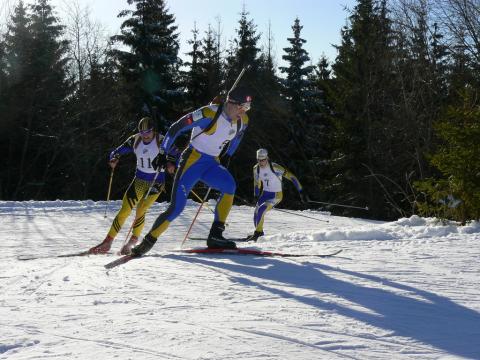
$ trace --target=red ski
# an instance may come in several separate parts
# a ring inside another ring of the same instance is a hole
[[[229,249],[221,248],[217,249],[207,248],[198,248],[194,249],[188,249],[174,250],[172,252],[196,255],[246,255],[266,257],[318,257],[325,258],[334,256],[343,251],[339,250],[330,253],[320,254],[295,254],[287,253],[273,252],[242,248],[234,249]],[[135,259],[152,256],[158,256],[167,255],[168,253],[164,254],[158,255],[149,255],[137,256],[125,255],[103,266],[108,270],[111,269]]]
[[[211,248],[198,248],[194,249],[175,250],[179,252],[191,254],[215,254],[238,255],[248,255],[268,257],[330,257],[338,254],[343,250],[338,250],[334,252],[330,253],[322,254],[305,254],[307,253],[299,254],[285,253],[277,252],[273,252],[251,249],[240,248],[234,249],[229,249],[221,248],[217,249]]]

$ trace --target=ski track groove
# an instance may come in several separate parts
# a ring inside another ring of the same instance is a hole
[[[39,334],[52,336],[58,338],[78,341],[97,344],[97,345],[106,346],[116,349],[127,350],[133,350],[145,354],[157,356],[168,359],[183,359],[185,358],[168,353],[161,352],[146,348],[141,348],[136,346],[128,345],[115,341],[97,340],[80,337],[63,335],[52,332],[43,331],[33,327],[29,329],[28,333],[32,335],[37,335]],[[2,327],[17,327],[7,324],[2,324]],[[19,348],[24,346],[18,346]]]

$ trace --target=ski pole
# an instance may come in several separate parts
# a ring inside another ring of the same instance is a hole
[[[368,206],[362,207],[347,205],[333,203],[323,202],[310,200],[307,202],[311,203],[322,204],[334,206],[349,208],[359,209],[368,211],[369,210]]]
[[[107,193],[107,197],[105,209],[104,218],[108,217],[107,216],[107,212],[108,204],[110,197],[112,183],[114,172],[115,167],[113,167],[110,174],[109,184]]]
[[[199,202],[203,202],[202,198],[192,190],[191,189],[191,193],[199,200],[201,201]],[[206,204],[207,208],[213,213],[215,213],[213,209],[212,210],[208,204],[207,202]]]
[[[310,219],[315,220],[321,222],[330,222],[327,220],[319,219],[314,217],[306,216],[308,215],[299,214],[285,210],[276,208],[277,207],[273,207],[272,209],[277,211],[287,213],[293,215]],[[236,195],[234,196],[245,204],[251,206],[255,206],[244,199]]]
[[[208,197],[209,194],[211,190],[211,187],[209,187],[207,192],[200,205],[197,211],[195,216],[192,221],[182,242],[181,245],[182,248],[184,244],[189,235],[194,224],[203,206],[203,205]]]
[[[199,200],[202,202],[202,201],[201,197],[192,190],[191,189],[192,194]],[[210,211],[214,214],[215,214],[215,212],[208,204],[208,202],[205,203],[205,204]],[[225,226],[229,226],[229,225],[226,221]]]

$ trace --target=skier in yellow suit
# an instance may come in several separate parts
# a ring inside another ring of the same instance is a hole
[[[136,214],[131,237],[121,250],[120,254],[128,254],[130,250],[137,242],[145,223],[145,214],[150,207],[157,199],[164,187],[165,183],[165,171],[160,171],[157,176],[157,172],[152,166],[152,160],[158,155],[160,144],[164,137],[155,131],[152,119],[148,117],[144,117],[139,121],[138,128],[138,133],[131,136],[121,145],[110,153],[109,165],[114,169],[119,161],[120,156],[131,153],[135,153],[137,161],[135,177],[124,194],[121,208],[114,219],[109,231],[103,242],[88,251],[93,254],[106,253],[110,250],[114,239],[133,209],[137,205]],[[171,174],[175,171],[175,167],[174,163],[170,162],[166,165],[167,172]],[[145,199],[145,197],[154,179],[156,179],[149,194]]]

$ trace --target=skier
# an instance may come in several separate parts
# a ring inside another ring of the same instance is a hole
[[[169,154],[174,141],[180,134],[192,130],[189,144],[186,150],[182,153],[172,189],[170,205],[166,211],[159,215],[152,227],[141,243],[132,249],[132,256],[138,256],[143,255],[151,249],[161,234],[168,228],[170,223],[182,212],[186,204],[187,196],[196,183],[200,181],[221,193],[216,206],[214,221],[211,227],[207,242],[208,248],[236,248],[235,242],[225,239],[222,234],[225,228],[225,222],[232,206],[236,185],[235,181],[230,173],[220,162],[219,156],[225,148],[224,159],[228,162],[240,143],[248,124],[248,117],[245,113],[250,109],[252,98],[251,93],[246,87],[237,87],[230,91],[224,104],[217,105],[211,104],[185,115],[170,127],[161,145],[161,150],[154,162],[154,166],[160,166],[166,161],[165,154]]]
[[[304,191],[297,177],[283,167],[273,162],[269,162],[268,151],[262,148],[256,151],[257,164],[253,167],[254,189],[254,196],[257,200],[254,215],[254,220],[255,230],[253,234],[249,235],[246,239],[248,241],[257,241],[258,238],[264,235],[263,228],[265,213],[281,202],[283,197],[282,188],[282,178],[284,177],[291,181],[299,192],[302,203],[308,203],[308,197]]]
[[[136,154],[137,163],[135,176],[124,194],[121,208],[114,219],[109,231],[103,242],[88,251],[93,254],[107,253],[110,249],[113,241],[116,236],[135,205],[137,205],[135,218],[133,226],[132,235],[126,244],[122,248],[120,253],[125,254],[129,253],[131,248],[137,243],[145,222],[145,215],[148,209],[155,201],[163,190],[165,185],[165,172],[161,172],[156,175],[156,171],[152,166],[152,162],[159,152],[159,146],[164,136],[155,131],[153,120],[149,117],[143,117],[138,124],[138,133],[131,136],[121,145],[111,152],[109,158],[109,164],[112,169],[116,167],[121,156],[132,152]],[[169,174],[173,174],[175,170],[174,158],[170,158],[165,167]],[[145,198],[155,176],[157,176],[148,196]]]

